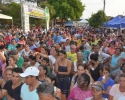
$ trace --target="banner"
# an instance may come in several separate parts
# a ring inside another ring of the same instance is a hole
[[[50,19],[49,8],[47,7],[45,7],[45,13],[46,19],[47,31],[49,30],[49,23]]]

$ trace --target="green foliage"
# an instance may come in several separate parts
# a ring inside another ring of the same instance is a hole
[[[103,11],[101,10],[100,9],[97,13],[93,14],[89,20],[89,25],[96,28],[100,26],[102,26],[102,20],[104,22],[108,21],[108,18],[104,12],[104,20],[103,17]]]
[[[56,13],[54,7],[48,3],[47,2],[43,2],[39,4],[40,7],[45,9],[46,5],[49,9],[50,17],[50,20],[53,19]]]
[[[49,4],[53,6],[55,10],[56,13],[54,17],[57,18],[58,17],[67,21],[70,17],[71,20],[78,19],[82,16],[82,14],[83,10],[84,12],[84,7],[86,6],[83,6],[81,0],[47,0]]]

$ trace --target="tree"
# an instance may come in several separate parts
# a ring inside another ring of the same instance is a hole
[[[108,21],[108,18],[104,12],[104,20],[103,17],[103,11],[101,10],[100,9],[97,13],[93,14],[89,20],[89,25],[96,28],[100,26],[102,26],[103,23],[101,22],[104,21],[104,22]]]
[[[75,19],[79,19],[81,17],[84,10],[84,7],[86,6],[83,6],[81,0],[48,0],[48,3],[54,7],[56,13],[54,17],[56,19],[58,17],[63,20],[67,21],[69,19],[74,20]]]

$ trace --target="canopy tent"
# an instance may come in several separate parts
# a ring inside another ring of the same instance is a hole
[[[103,26],[112,27],[112,24],[120,20],[121,18],[119,15],[115,17],[111,20],[103,24]]]
[[[88,21],[84,19],[82,19],[82,20],[77,23],[79,24],[88,24]]]
[[[3,15],[5,14],[0,14],[0,19],[11,19],[12,21],[12,28],[13,26],[13,18],[11,16]]]
[[[125,27],[125,17],[123,17],[123,18],[116,22],[111,24],[113,26],[118,28],[123,27]]]
[[[75,24],[72,20],[72,22],[67,22],[63,25],[66,26],[75,26]]]
[[[0,19],[12,19],[12,17],[11,16],[3,15],[5,14],[0,14]]]

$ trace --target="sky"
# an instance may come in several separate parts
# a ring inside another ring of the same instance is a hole
[[[114,17],[118,15],[125,15],[125,0],[106,0],[105,12],[107,16],[113,16]],[[82,3],[84,3],[82,4],[86,6],[82,16],[81,18],[87,19],[91,17],[92,13],[96,13],[98,10],[102,10],[103,8],[103,0],[81,0]]]

